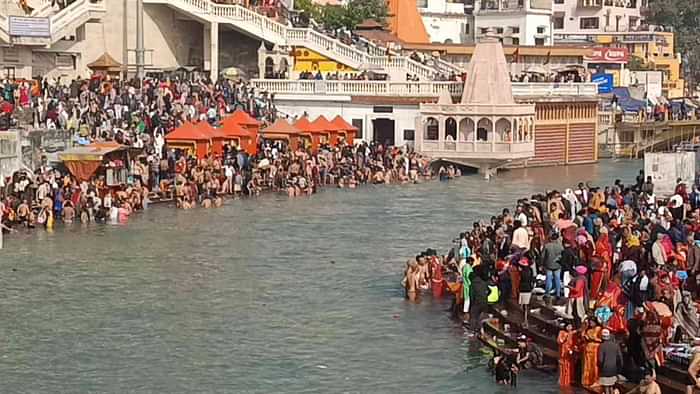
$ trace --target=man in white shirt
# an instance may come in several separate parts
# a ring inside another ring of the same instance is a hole
[[[513,226],[514,228],[512,240],[511,244],[518,247],[523,251],[529,250],[530,241],[528,232],[526,228],[522,225],[520,220],[515,220]]]

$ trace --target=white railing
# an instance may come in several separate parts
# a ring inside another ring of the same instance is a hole
[[[513,94],[519,96],[598,96],[597,84],[593,83],[534,83],[512,82]]]
[[[396,96],[407,95],[430,97],[438,96],[442,90],[447,90],[454,95],[459,95],[462,90],[462,84],[458,82],[403,82],[381,81],[358,81],[292,80],[273,80],[257,79],[251,81],[255,88],[265,91],[278,94],[289,94],[312,95],[317,94],[340,95]]]
[[[58,41],[68,34],[68,31],[74,29],[77,24],[85,23],[91,16],[91,12],[106,12],[106,0],[78,0],[73,3],[56,14],[50,17],[51,34],[52,42]]]
[[[423,153],[434,154],[449,154],[449,152],[457,152],[457,156],[466,156],[462,154],[470,154],[474,157],[490,157],[494,154],[504,157],[511,155],[519,157],[526,156],[534,154],[535,149],[534,142],[530,141],[520,142],[501,142],[479,141],[449,141],[424,140],[416,142],[416,150]]]
[[[236,25],[262,38],[278,44],[294,46],[303,46],[358,69],[364,65],[380,66],[386,69],[400,69],[408,73],[417,75],[424,79],[429,79],[436,75],[439,70],[446,73],[453,72],[461,72],[458,66],[451,65],[446,67],[446,62],[436,64],[436,69],[404,56],[376,56],[380,50],[373,48],[368,52],[364,51],[309,28],[295,28],[284,25],[256,12],[237,4],[226,5],[213,3],[209,0],[144,0],[148,3],[166,4],[179,7],[188,12],[202,16],[211,15],[218,22],[228,22],[235,21]]]
[[[386,96],[407,95],[431,97],[438,96],[443,90],[447,90],[454,96],[462,95],[463,83],[450,81],[446,82],[440,81],[414,82],[376,81],[301,80],[287,80],[255,79],[251,81],[255,88],[272,93],[281,94],[327,94],[350,95]],[[550,83],[512,83],[512,94],[517,97],[564,96],[597,96],[597,85],[593,83],[568,83],[564,84]]]
[[[105,0],[78,0],[67,7],[52,15],[47,15],[50,21],[51,35],[50,42],[54,43],[60,40],[65,36],[69,34],[68,30],[75,28],[77,22],[78,24],[86,22],[91,16],[91,12],[106,12]],[[9,34],[9,21],[8,17],[4,15],[0,15],[0,39],[6,42],[10,42],[11,38]],[[38,10],[40,15],[33,16],[41,16],[41,14],[50,14],[52,9],[50,0],[41,0],[41,9]]]

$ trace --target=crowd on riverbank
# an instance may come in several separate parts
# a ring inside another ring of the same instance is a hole
[[[375,144],[341,145],[337,147],[323,146],[316,154],[301,148],[293,152],[280,142],[265,141],[261,143],[259,154],[251,156],[231,145],[226,145],[222,156],[211,155],[206,159],[198,160],[178,150],[167,150],[161,158],[154,153],[137,157],[131,165],[130,180],[116,187],[109,187],[103,174],[88,181],[79,181],[64,168],[52,168],[44,163],[32,174],[20,170],[1,184],[5,186],[0,189],[0,211],[5,225],[11,228],[44,226],[50,229],[57,220],[67,224],[75,222],[114,222],[125,223],[132,213],[144,209],[153,201],[173,201],[178,208],[189,209],[199,206],[209,208],[221,206],[225,197],[256,196],[266,191],[287,193],[291,197],[313,194],[321,187],[355,188],[364,184],[383,184],[416,182],[433,178],[430,161],[412,152]],[[450,167],[451,174],[455,176],[455,170]]]
[[[404,280],[407,299],[419,301],[422,291],[432,288],[433,295],[439,296],[448,288],[454,295],[454,310],[474,330],[480,330],[484,313],[492,309],[522,308],[523,326],[527,328],[529,305],[535,299],[557,311],[560,318],[559,350],[560,384],[565,387],[577,381],[590,390],[610,393],[621,375],[632,381],[641,381],[645,390],[654,388],[653,379],[658,368],[671,360],[688,368],[687,385],[700,387],[700,329],[696,301],[700,295],[700,191],[696,185],[678,184],[673,195],[664,201],[655,195],[653,182],[641,172],[634,183],[626,186],[619,179],[611,187],[588,187],[582,183],[575,188],[534,195],[518,200],[514,211],[505,209],[487,223],[475,222],[472,228],[463,232],[446,255],[440,256],[430,249],[407,262]]]

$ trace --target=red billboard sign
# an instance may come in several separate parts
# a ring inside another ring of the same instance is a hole
[[[590,63],[627,63],[629,60],[629,50],[626,48],[613,48],[597,47],[593,48],[590,54],[586,56],[584,56],[584,60]]]

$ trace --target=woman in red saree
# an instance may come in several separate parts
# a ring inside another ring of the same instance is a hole
[[[602,327],[600,327],[594,319],[589,319],[587,322],[587,326],[583,332],[583,341],[584,345],[583,354],[583,371],[581,383],[583,387],[590,388],[597,384],[599,379],[598,350],[602,341]]]
[[[560,358],[559,361],[559,383],[561,387],[566,387],[571,386],[575,363],[574,360],[574,355],[576,352],[576,333],[573,328],[573,324],[568,323],[564,329],[560,330],[557,340],[559,347]]]

